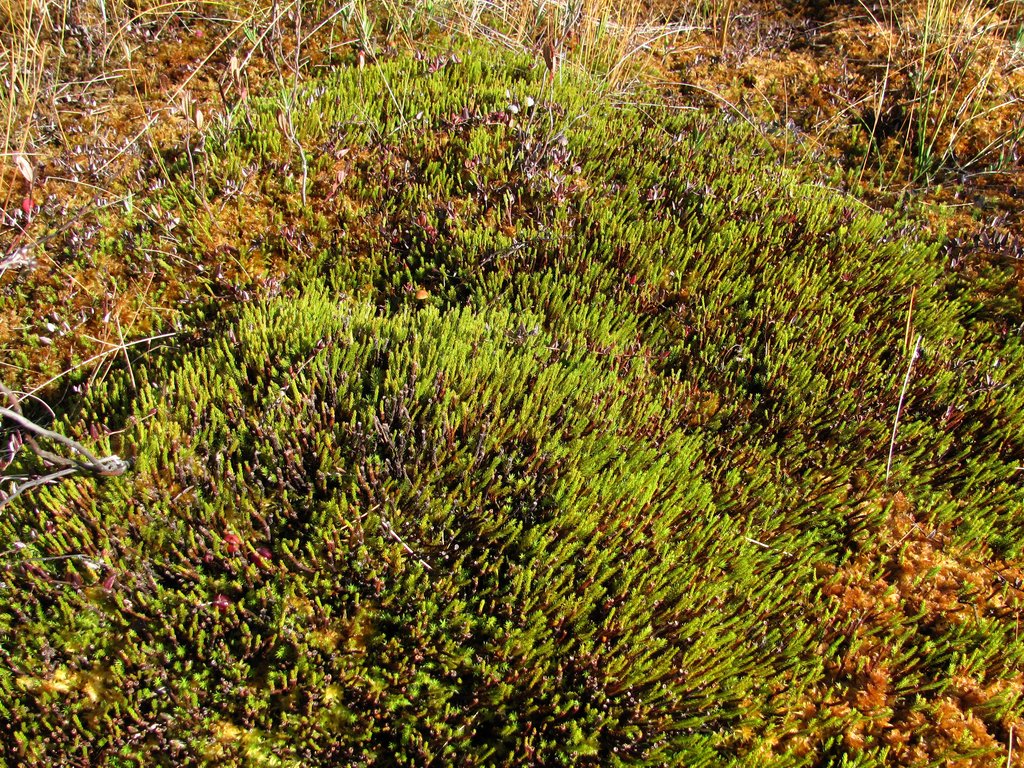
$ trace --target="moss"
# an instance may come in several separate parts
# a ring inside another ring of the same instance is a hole
[[[172,178],[196,247],[214,231],[198,212],[237,215],[247,261],[287,265],[279,286],[253,302],[194,320],[197,341],[139,366],[94,385],[67,423],[119,427],[99,442],[134,461],[131,474],[40,489],[0,520],[3,539],[30,544],[9,556],[5,584],[23,598],[0,609],[5,756],[11,761],[186,764],[712,765],[816,762],[883,765],[902,754],[878,742],[883,718],[906,722],[941,711],[952,669],[988,678],[1019,668],[1022,651],[1010,612],[963,621],[947,589],[922,609],[913,585],[887,592],[898,576],[886,526],[901,514],[957,551],[1019,553],[1021,437],[1020,342],[977,323],[935,245],[917,241],[911,219],[872,213],[798,169],[782,169],[746,127],[713,117],[611,105],[569,78],[551,85],[526,59],[470,49],[438,72],[403,54],[367,68],[340,67],[297,94],[254,97],[248,126],[210,137],[196,179]],[[294,107],[297,137],[311,161],[304,180],[276,116]],[[991,730],[1021,706],[1008,696],[998,706],[964,705]],[[891,432],[916,335],[926,354],[913,362],[887,479]],[[209,181],[244,176],[265,211]],[[883,662],[884,674],[865,676],[865,665]]]

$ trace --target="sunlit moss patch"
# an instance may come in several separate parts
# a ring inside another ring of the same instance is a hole
[[[299,88],[254,96],[248,113],[210,133],[200,158],[176,158],[162,204],[180,211],[185,242],[224,245],[225,270],[278,270],[278,278],[236,305],[192,317],[190,343],[95,384],[69,418],[134,464],[129,474],[37,489],[8,507],[0,527],[9,550],[3,588],[20,597],[0,606],[0,719],[11,759],[244,764],[556,765],[891,764],[916,756],[989,755],[1020,714],[1016,586],[996,578],[998,559],[1020,556],[1020,346],[1014,334],[973,307],[937,245],[920,242],[912,219],[881,215],[787,167],[743,124],[608,101],[583,80],[550,79],[527,59],[468,48],[437,62],[403,53],[362,68],[353,62]],[[946,553],[974,556],[986,575],[964,581]]]

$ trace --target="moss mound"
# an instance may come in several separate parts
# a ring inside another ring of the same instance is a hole
[[[524,60],[468,51],[441,66],[403,56],[365,70],[345,66],[299,94],[269,95],[253,104],[248,127],[226,123],[197,170],[181,167],[174,191],[197,248],[235,214],[247,258],[290,265],[279,295],[221,312],[202,343],[139,368],[91,388],[73,422],[124,428],[100,440],[135,463],[123,478],[81,479],[20,499],[0,522],[3,540],[25,543],[9,556],[4,588],[17,598],[0,607],[0,717],[7,759],[18,763],[322,765],[611,765],[792,764],[849,759],[885,765],[901,753],[884,735],[900,723],[937,721],[954,678],[993,688],[1021,668],[1012,615],[984,607],[967,619],[898,585],[935,578],[889,535],[901,514],[957,551],[1019,555],[1021,442],[1020,345],[1001,319],[980,313],[934,247],[916,242],[908,219],[880,216],[776,163],[743,125],[597,100],[578,82],[549,83]],[[1012,691],[963,705],[989,735],[1022,709]],[[855,576],[893,589],[858,606],[848,593]],[[991,743],[943,741],[934,749],[984,754]],[[295,110],[292,149],[278,127],[281,110]],[[265,224],[253,225],[254,195],[259,189]]]

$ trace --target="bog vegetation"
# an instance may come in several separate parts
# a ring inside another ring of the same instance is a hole
[[[754,6],[715,2],[682,9],[553,4],[276,5],[247,13],[208,4],[67,6],[7,1],[7,241],[0,290],[6,408],[0,536],[0,761],[12,765],[622,765],[989,765],[1019,761],[1024,712],[1020,623],[1024,443],[1019,246],[1004,230],[1019,211],[971,222],[929,204],[1012,193],[1017,161],[1013,8],[969,2],[844,9],[920,56],[890,55],[883,86],[855,108],[840,98],[813,134],[807,104],[790,121],[770,99],[748,105],[706,79],[752,44]],[[651,86],[651,73],[676,61],[694,69],[684,92]],[[100,87],[107,101],[80,100]]]

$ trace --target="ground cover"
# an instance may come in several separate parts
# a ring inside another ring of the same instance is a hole
[[[867,184],[864,158],[828,165],[831,148],[736,107],[683,109],[686,94],[616,89],[622,58],[585,55],[591,70],[571,66],[587,45],[544,21],[533,52],[498,46],[484,34],[414,37],[411,20],[380,39],[384,17],[351,13],[337,47],[324,43],[310,59],[283,32],[249,82],[231,47],[209,57],[221,67],[146,144],[112,145],[90,173],[112,173],[107,207],[80,209],[57,199],[24,206],[11,229],[47,267],[8,269],[2,303],[8,364],[17,390],[71,388],[54,427],[132,465],[117,477],[84,474],[22,493],[0,509],[4,559],[2,754],[10,763],[608,765],[990,764],[1015,757],[1020,718],[1020,307],[1011,236],[966,229],[948,214],[926,215],[920,198]],[[923,166],[890,157],[872,172],[963,172],[946,150]],[[8,473],[44,472],[35,454],[13,442]],[[200,49],[216,27],[174,19]],[[128,348],[124,328],[154,339]],[[742,22],[714,28],[720,45]]]

